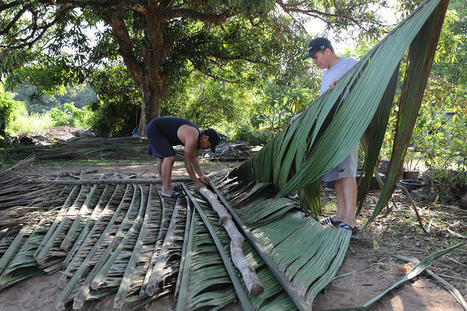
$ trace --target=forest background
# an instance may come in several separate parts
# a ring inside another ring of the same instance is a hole
[[[82,5],[87,1],[66,1],[72,8],[62,20],[52,23],[60,8],[34,1],[25,11],[30,14],[43,13],[43,20],[14,20],[20,9],[1,4],[0,40],[1,75],[0,94],[0,136],[6,144],[23,132],[38,133],[44,129],[57,126],[70,126],[90,130],[102,137],[131,136],[142,122],[160,114],[188,118],[202,127],[214,127],[234,140],[242,140],[258,145],[265,144],[289,123],[290,118],[318,98],[321,72],[309,61],[303,61],[309,41],[315,36],[327,36],[334,42],[338,55],[360,58],[416,7],[421,1],[404,0],[392,2],[363,0],[334,2],[322,1],[232,1],[221,4],[217,1],[162,1],[166,6],[175,5],[187,12],[198,12],[198,15],[183,15],[163,24],[163,32],[170,47],[158,70],[163,86],[148,95],[137,75],[120,39],[116,35],[115,16],[125,23],[132,45],[130,53],[141,64],[147,63],[150,30],[132,9],[119,4],[117,14],[98,6]],[[449,186],[454,199],[466,191],[467,177],[465,170],[467,126],[465,97],[466,91],[466,10],[464,1],[452,0],[446,17],[432,70],[404,166],[406,170],[431,171],[431,180]],[[397,110],[397,95],[387,131],[381,158],[390,157]],[[45,31],[39,36],[21,37],[21,31],[34,28]],[[154,105],[156,109],[149,112],[147,107]]]

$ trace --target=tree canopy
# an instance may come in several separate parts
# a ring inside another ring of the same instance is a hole
[[[0,1],[0,42],[1,72],[8,73],[13,68],[21,66],[26,69],[22,75],[16,75],[17,81],[11,80],[12,84],[26,80],[36,74],[44,89],[52,88],[56,85],[83,81],[96,69],[113,65],[121,59],[142,95],[141,112],[139,123],[141,132],[149,120],[160,114],[162,101],[171,86],[195,71],[212,78],[230,83],[248,83],[255,79],[255,72],[272,73],[283,64],[286,58],[301,58],[305,47],[303,24],[311,18],[319,19],[337,29],[356,28],[371,36],[376,36],[382,31],[376,11],[385,1],[369,0],[330,2],[326,1],[242,0],[218,1],[214,0],[186,1],[179,0],[149,1],[41,0],[27,1]]]

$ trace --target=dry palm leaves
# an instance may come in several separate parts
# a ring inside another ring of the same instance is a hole
[[[153,184],[96,184],[63,186],[62,204],[51,210],[43,210],[39,221],[19,225],[0,240],[0,244],[8,246],[0,258],[0,290],[40,273],[53,273],[60,270],[61,276],[57,285],[62,291],[56,303],[57,310],[64,310],[68,306],[78,309],[84,308],[89,301],[114,294],[114,308],[128,308],[144,304],[169,293],[177,294],[177,310],[192,310],[210,307],[218,308],[239,300],[244,310],[309,310],[317,294],[334,278],[346,252],[351,232],[345,229],[325,228],[312,219],[304,216],[296,202],[287,198],[274,201],[274,194],[267,185],[243,185],[237,181],[227,180],[222,183],[219,189],[211,185],[229,211],[248,241],[243,248],[244,254],[253,265],[265,291],[256,297],[248,294],[239,273],[235,270],[228,252],[229,236],[219,224],[219,219],[206,200],[185,187],[186,199],[171,200],[162,198]],[[417,268],[417,275],[431,262],[425,261],[425,266]]]

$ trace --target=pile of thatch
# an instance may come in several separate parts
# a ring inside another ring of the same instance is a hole
[[[57,286],[64,289],[55,306],[62,311],[70,302],[78,310],[88,301],[115,293],[114,306],[120,308],[147,302],[168,293],[176,293],[180,310],[226,305],[240,299],[245,309],[285,306],[294,309],[294,302],[289,298],[291,293],[300,304],[310,305],[315,295],[333,278],[343,259],[350,237],[350,231],[324,228],[311,219],[306,219],[298,209],[297,203],[289,199],[271,202],[271,192],[265,187],[242,186],[234,180],[224,184],[234,207],[239,208],[239,217],[246,225],[254,242],[245,246],[245,254],[253,262],[266,291],[255,298],[247,294],[232,267],[226,247],[230,244],[228,237],[208,203],[198,195],[186,189],[187,199],[174,200],[161,197],[153,183],[99,184],[65,185],[54,184],[60,194],[53,194],[60,203],[45,207],[50,197],[35,201],[43,207],[34,218],[30,213],[18,217],[22,221],[2,224],[3,236],[0,242],[0,289],[11,286],[24,279],[42,273],[52,273],[62,270]],[[293,252],[297,239],[310,234],[318,237],[315,242],[304,238],[302,243],[310,250],[308,258],[301,248]],[[22,209],[11,207],[6,210],[9,215]],[[289,295],[284,291],[282,286],[288,287]],[[266,203],[270,208],[261,212]],[[295,266],[291,271],[289,265],[294,262]],[[48,188],[36,183],[35,187]],[[270,269],[265,260],[275,269]]]
[[[147,139],[142,137],[97,138],[81,137],[51,145],[39,145],[17,146],[4,151],[13,155],[18,153],[27,154],[33,154],[37,160],[68,160],[72,159],[87,160],[154,160],[148,153],[148,146]],[[234,141],[222,141],[217,147],[215,154],[207,150],[202,150],[200,156],[202,159],[220,161],[242,161],[247,159],[254,153],[253,147],[244,142]],[[177,160],[183,161],[183,146],[175,146]]]
[[[249,294],[243,281],[233,266],[228,249],[230,241],[226,231],[219,224],[219,219],[207,201],[191,190],[191,185],[182,185],[186,194],[185,199],[174,200],[161,197],[156,185],[149,182],[104,183],[68,185],[54,184],[59,192],[54,194],[56,204],[48,205],[50,196],[34,202],[42,207],[11,207],[5,210],[8,217],[1,222],[0,251],[0,290],[6,288],[35,275],[60,271],[61,275],[56,285],[63,290],[55,303],[58,311],[67,308],[82,309],[91,301],[113,294],[114,308],[135,309],[164,295],[171,294],[177,299],[177,310],[190,310],[222,307],[239,300],[244,310],[309,310],[317,294],[334,278],[344,258],[351,235],[349,230],[323,227],[311,218],[304,217],[296,201],[288,198],[274,199],[272,184],[244,184],[235,179],[228,179],[216,187],[211,182],[211,187],[225,206],[248,241],[243,246],[244,255],[252,263],[265,291],[256,297]],[[448,251],[444,250],[415,266],[413,272],[396,283],[399,284],[421,273],[432,260]],[[391,286],[368,303],[373,303],[395,286]]]

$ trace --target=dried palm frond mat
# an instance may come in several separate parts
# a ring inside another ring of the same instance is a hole
[[[190,184],[183,184],[186,198],[177,200],[162,198],[154,183],[116,183],[72,185],[27,183],[12,172],[1,174],[2,186],[15,180],[22,184],[24,193],[29,193],[28,185],[38,190],[48,191],[47,195],[23,208],[12,206],[5,209],[0,224],[2,235],[0,242],[0,291],[36,274],[61,272],[57,285],[62,291],[56,302],[57,311],[69,308],[81,309],[90,301],[114,294],[114,308],[136,309],[164,295],[173,294],[177,299],[177,310],[192,310],[204,308],[220,308],[238,300],[244,310],[310,310],[314,298],[330,282],[334,279],[346,252],[351,234],[349,230],[323,227],[311,218],[306,218],[295,200],[287,198],[276,200],[270,184],[243,184],[234,179],[228,179],[216,186],[211,182],[211,188],[231,214],[247,241],[243,246],[244,255],[253,266],[265,291],[255,296],[248,293],[239,272],[233,266],[228,250],[230,238],[219,224],[219,218],[205,199],[193,191]],[[435,254],[417,265],[398,284],[421,273],[432,260],[460,245]]]

